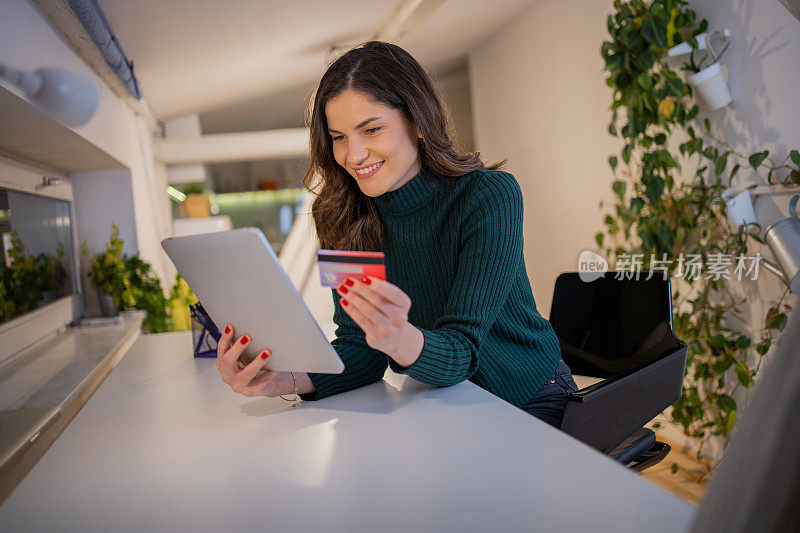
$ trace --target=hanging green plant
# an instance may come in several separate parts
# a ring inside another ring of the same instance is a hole
[[[732,288],[740,279],[723,275],[722,265],[752,276],[753,266],[748,246],[751,241],[760,241],[758,224],[730,227],[723,195],[741,168],[768,169],[767,182],[788,184],[800,181],[800,154],[794,149],[783,162],[772,162],[766,149],[747,156],[711,136],[711,123],[704,119],[702,136],[698,131],[698,108],[691,89],[667,63],[666,50],[683,41],[698,49],[696,36],[709,28],[706,20],[700,20],[685,0],[614,1],[614,13],[606,21],[611,40],[602,43],[601,54],[605,62],[606,82],[613,92],[609,132],[623,141],[620,153],[609,156],[609,164],[614,175],[612,211],[605,216],[605,231],[596,235],[597,244],[620,270],[621,261],[640,268],[643,273],[665,269],[673,276],[675,331],[689,345],[683,395],[672,407],[671,421],[695,442],[698,458],[702,458],[701,448],[713,435],[727,438],[735,425],[739,406],[734,398],[739,387],[750,388],[776,333],[785,327],[788,307],[783,301],[786,291],[764,317],[764,328],[755,336],[735,328],[743,299],[736,297]],[[679,130],[686,139],[674,149],[673,135]],[[696,173],[687,177],[682,171],[697,162]],[[708,470],[696,478],[703,479],[715,466],[709,462]],[[756,353],[756,364],[749,363],[748,353]]]

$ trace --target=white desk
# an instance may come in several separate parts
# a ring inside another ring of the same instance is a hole
[[[83,410],[0,508],[0,531],[160,531],[183,532],[218,531],[567,531],[594,532],[617,531],[685,531],[694,516],[694,508],[593,450],[468,382],[449,388],[433,388],[393,374],[383,382],[317,402],[307,402],[294,409],[282,399],[246,398],[232,393],[220,379],[213,360],[193,360],[187,333],[175,333],[141,337]]]

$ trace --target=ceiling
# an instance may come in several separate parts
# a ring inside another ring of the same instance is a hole
[[[331,45],[352,45],[371,39],[396,10],[397,0],[196,0],[98,0],[126,55],[132,60],[145,97],[161,120],[199,112],[204,133],[247,131],[301,125],[303,108],[308,95],[326,67]],[[465,65],[467,52],[531,4],[533,0],[440,0],[431,3],[436,9],[396,42],[412,53],[428,70],[442,76]]]

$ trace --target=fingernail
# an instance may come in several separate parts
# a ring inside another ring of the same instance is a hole
[[[347,300],[346,299],[342,299],[341,302],[343,306],[347,306],[348,304]]]
[[[249,343],[249,337],[246,335],[244,335],[241,339],[240,341],[242,345],[247,344],[248,341]]]
[[[231,329],[230,325],[227,325],[224,331],[225,334],[229,334],[231,330]]]
[[[262,360],[266,360],[269,356],[269,355],[265,349],[260,355],[260,356]]]
[[[348,293],[348,289],[344,286],[343,285],[339,287],[339,291],[343,294],[347,294]]]
[[[346,279],[344,283],[348,286],[350,287],[354,286],[354,282],[352,279],[348,278],[349,279]]]
[[[367,285],[371,284],[371,280],[367,277],[365,276],[361,278],[361,280],[362,282]]]

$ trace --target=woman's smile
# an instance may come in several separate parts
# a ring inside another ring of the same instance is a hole
[[[356,172],[357,177],[361,179],[367,179],[371,177],[377,173],[383,166],[384,162],[380,160],[379,162],[366,166],[352,169]]]

